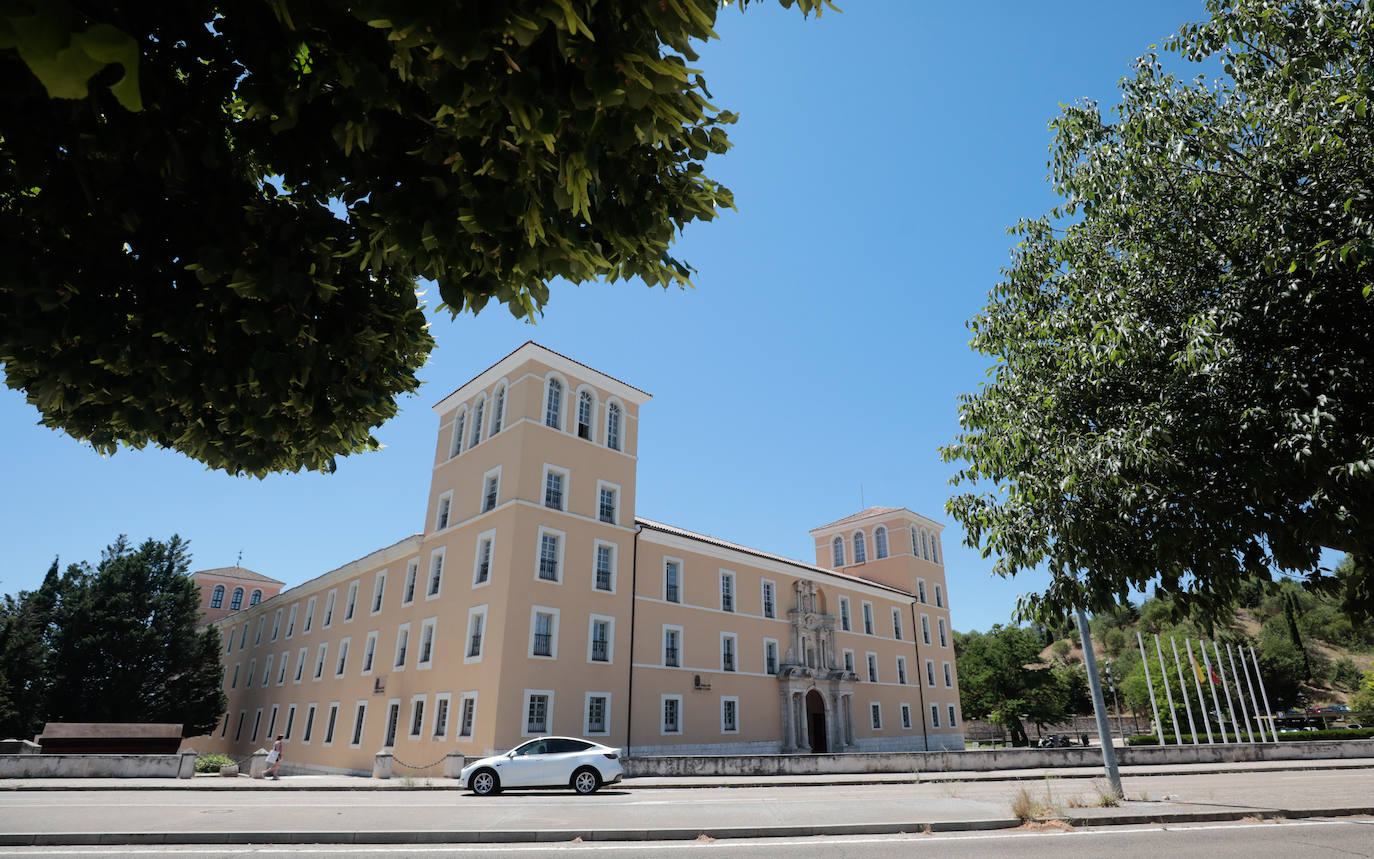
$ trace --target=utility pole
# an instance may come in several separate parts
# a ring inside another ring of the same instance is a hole
[[[1113,741],[1093,648],[1090,628],[1084,611],[1080,608],[1076,610],[1077,619],[1097,725],[1108,782],[1114,796],[1121,800],[1124,796],[1113,746]]]
[[[1116,685],[1112,668],[1112,661],[1108,658],[1105,662],[1105,672],[1108,686],[1113,694],[1115,716],[1118,720],[1118,727],[1121,727],[1124,741],[1126,734],[1122,720],[1118,689]]]

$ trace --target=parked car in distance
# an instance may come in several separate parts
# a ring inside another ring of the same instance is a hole
[[[569,787],[581,795],[594,794],[602,785],[620,781],[623,775],[619,749],[576,738],[562,737],[541,737],[524,743],[505,753],[480,759],[467,764],[460,773],[460,781],[477,795],[486,796],[511,788]]]

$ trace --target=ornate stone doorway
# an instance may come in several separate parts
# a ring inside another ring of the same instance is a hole
[[[806,694],[805,702],[810,738],[810,750],[814,753],[826,753],[828,749],[826,723],[825,703],[820,693],[814,688]]]

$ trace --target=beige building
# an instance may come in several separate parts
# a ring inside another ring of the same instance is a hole
[[[577,735],[627,749],[632,754],[915,750],[964,747],[938,523],[904,508],[871,508],[814,530],[814,566],[635,516],[638,423],[646,392],[529,342],[436,404],[439,427],[424,531],[220,620],[229,710],[217,732],[189,743],[199,750],[243,755],[285,732],[288,770],[369,772],[375,751],[391,747],[400,763],[434,773],[449,750],[479,756],[542,734]]]
[[[203,623],[208,624],[222,619],[245,608],[255,607],[265,598],[270,598],[280,593],[285,583],[239,566],[227,567],[198,571],[189,574],[201,591],[200,609]]]

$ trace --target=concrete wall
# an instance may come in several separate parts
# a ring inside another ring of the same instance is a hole
[[[0,756],[0,778],[188,778],[193,778],[196,754],[193,750],[173,755],[82,755],[8,754]]]
[[[1063,749],[1010,749],[897,753],[810,755],[670,756],[626,759],[624,765],[626,777],[645,776],[752,775],[982,771],[1068,767],[1102,766],[1101,750],[1092,746]],[[1146,765],[1353,758],[1374,756],[1374,740],[1339,740],[1333,741],[1256,744],[1208,744],[1180,746],[1116,748],[1120,765]]]

